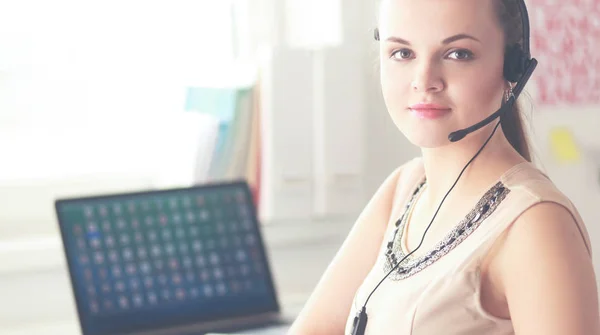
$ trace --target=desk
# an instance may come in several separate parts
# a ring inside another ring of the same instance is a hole
[[[67,321],[51,322],[46,322],[28,325],[13,327],[6,329],[2,327],[0,329],[2,335],[81,335],[80,327],[76,319]],[[302,307],[302,304],[294,304],[287,307],[287,310],[284,312],[286,316],[292,316],[297,315]]]
[[[81,335],[80,331],[79,326],[75,320],[71,321],[66,321],[51,323],[51,322],[17,327],[13,327],[6,329],[2,329],[2,334],[5,335]]]

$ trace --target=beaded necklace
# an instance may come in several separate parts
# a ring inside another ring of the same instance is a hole
[[[417,257],[414,255],[409,256],[388,278],[394,281],[404,279],[422,270],[432,264],[457,246],[473,232],[477,229],[482,222],[493,212],[510,191],[502,182],[498,182],[484,194],[473,209],[438,243],[434,245],[433,249],[422,256]],[[402,247],[404,230],[413,213],[416,201],[426,186],[426,180],[423,180],[416,188],[412,194],[410,199],[406,205],[400,218],[396,221],[394,230],[386,245],[384,256],[384,270],[386,274],[393,269],[407,254]]]

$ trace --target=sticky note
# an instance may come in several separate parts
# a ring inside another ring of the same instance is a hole
[[[558,127],[550,130],[550,147],[553,155],[556,160],[561,163],[569,163],[576,162],[580,160],[581,154],[574,137],[570,129],[566,127]]]

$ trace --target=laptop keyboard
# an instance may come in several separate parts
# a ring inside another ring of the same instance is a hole
[[[274,310],[276,306],[275,294],[249,190],[241,183],[69,200],[56,204],[80,314],[85,332],[94,333],[120,333],[122,329],[147,329],[167,324],[188,323],[200,319],[209,320],[214,317],[224,318],[230,315],[247,315]]]
[[[128,207],[120,208],[118,204],[111,208],[100,205],[96,207],[97,214],[93,216],[90,206],[87,224],[76,225],[74,229],[81,249],[79,258],[90,294],[89,307],[93,314],[112,313],[161,304],[165,304],[237,294],[267,290],[265,282],[256,278],[263,276],[264,269],[255,235],[251,230],[252,225],[244,203],[236,207],[233,199],[223,207],[209,211],[207,207],[194,207],[186,197],[181,203],[172,198],[170,203],[130,202]],[[223,208],[223,212],[233,210],[234,216],[225,216],[220,220],[212,218]],[[103,298],[97,298],[96,292],[101,292]],[[203,198],[199,197],[195,201],[204,202]]]

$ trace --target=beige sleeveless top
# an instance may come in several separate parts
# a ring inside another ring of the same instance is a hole
[[[517,217],[534,204],[546,201],[558,203],[568,209],[575,219],[591,256],[588,233],[577,210],[566,196],[562,194],[548,178],[531,163],[525,162],[512,167],[485,193],[477,204],[459,224],[440,242],[419,257],[410,256],[383,282],[371,297],[367,305],[368,320],[366,334],[384,335],[388,334],[415,335],[450,334],[455,335],[514,334],[511,321],[492,316],[483,309],[480,300],[480,263],[498,237],[506,230]],[[406,213],[424,180],[424,171],[421,159],[417,158],[407,163],[402,170],[394,203],[398,209],[390,220],[376,263],[358,290],[346,326],[346,334],[351,334],[354,317],[365,301],[370,292],[405,254],[399,246],[406,222],[402,217]]]

